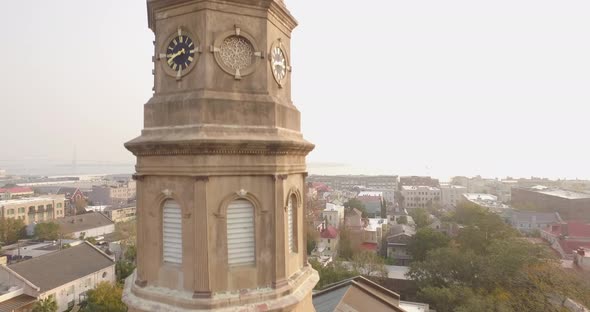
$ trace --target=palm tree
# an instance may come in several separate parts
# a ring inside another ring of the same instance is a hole
[[[39,300],[35,305],[32,311],[33,312],[56,312],[58,308],[58,306],[53,296],[49,296],[44,299]]]

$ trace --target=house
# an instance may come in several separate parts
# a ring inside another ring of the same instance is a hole
[[[326,203],[326,208],[322,212],[322,220],[326,220],[327,224],[332,226],[338,230],[344,222],[344,206],[331,203]]]
[[[118,206],[113,206],[109,207],[104,210],[104,214],[108,216],[114,223],[124,222],[136,219],[136,204],[134,203],[126,205]]]
[[[563,221],[561,217],[558,212],[544,212],[522,211],[511,211],[506,211],[505,218],[509,224],[520,231],[524,233],[530,233],[536,230],[546,228],[552,224],[557,223],[562,223]]]
[[[98,212],[93,212],[80,215],[66,217],[55,221],[59,224],[63,234],[76,238],[82,237],[80,238],[96,237],[115,232],[115,226],[113,221],[103,214]]]
[[[382,244],[383,237],[387,235],[388,231],[388,218],[369,218],[365,220],[365,225],[363,229],[362,238],[361,249],[368,251],[379,251]]]
[[[32,188],[28,187],[14,187],[10,188],[0,188],[0,199],[5,199],[20,198],[24,197],[33,196],[34,192]]]
[[[373,216],[381,214],[381,209],[383,198],[383,193],[374,191],[362,191],[357,195],[357,199],[364,205],[368,214]]]
[[[316,247],[312,254],[321,257],[332,257],[336,256],[339,240],[339,236],[338,229],[330,225],[324,224],[320,226],[320,233]]]
[[[581,247],[586,248],[590,248],[590,224],[577,221],[572,221],[568,222],[556,223],[540,231],[541,237],[549,242],[552,248],[558,252],[564,259],[573,260],[575,250],[577,250]]]
[[[0,283],[4,292],[0,297],[0,311],[29,311],[36,300],[52,297],[56,300],[59,312],[66,310],[86,299],[86,291],[95,288],[97,284],[104,281],[115,283],[115,264],[114,260],[87,242],[82,244],[8,266],[0,265]]]
[[[426,312],[430,311],[428,304],[401,301],[399,295],[361,276],[353,278],[327,286],[322,290],[313,293],[313,302],[316,312],[355,311],[381,311],[402,312],[413,311]]]
[[[403,266],[408,265],[412,257],[408,254],[407,249],[407,245],[412,238],[416,233],[415,229],[413,227],[403,224],[397,224],[391,226],[389,235],[387,237],[387,257],[395,260],[396,265],[400,265]]]
[[[351,210],[346,212],[345,215],[345,227],[350,230],[353,231],[361,231],[363,227],[362,217],[362,213],[359,209],[354,208]]]
[[[580,248],[574,252],[574,262],[578,267],[584,271],[590,271],[590,249]]]

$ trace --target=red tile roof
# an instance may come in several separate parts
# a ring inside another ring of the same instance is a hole
[[[570,237],[586,237],[590,238],[590,224],[588,224],[581,222],[577,222],[573,221],[571,222],[567,222],[568,233],[566,234]]]
[[[33,192],[33,190],[29,187],[15,187],[11,188],[0,188],[0,193],[7,193],[5,192],[12,193],[26,193]]]
[[[360,245],[360,249],[366,251],[377,251],[378,247],[377,243],[371,243],[365,242]]]
[[[590,248],[590,242],[588,241],[584,241],[560,240],[559,243],[565,254],[572,254],[574,251],[580,247],[583,247]]]
[[[338,230],[332,226],[328,225],[326,229],[320,232],[321,239],[322,238],[334,239],[338,237]]]

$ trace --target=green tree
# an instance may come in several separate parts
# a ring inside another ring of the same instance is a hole
[[[380,205],[381,203],[380,210],[381,218],[387,218],[387,204],[384,198],[383,199],[382,197]]]
[[[387,271],[385,267],[385,260],[374,252],[367,251],[363,251],[355,254],[352,259],[351,263],[354,270],[355,271],[367,276],[382,277],[387,277]]]
[[[355,208],[362,212],[362,217],[365,218],[368,216],[368,213],[365,206],[361,201],[356,198],[353,198],[344,203],[344,207],[351,210]]]
[[[416,227],[419,228],[425,227],[431,224],[431,221],[429,215],[430,215],[426,209],[420,208],[416,208],[410,210],[409,214],[413,219],[416,224]]]
[[[127,307],[122,301],[122,289],[120,286],[106,282],[101,282],[96,287],[96,288],[88,291],[87,303],[89,304],[83,310],[89,312],[127,312]]]
[[[56,312],[58,309],[58,305],[53,296],[49,296],[36,302],[32,310],[32,312]]]
[[[48,223],[40,223],[36,225],[34,231],[34,235],[37,239],[42,240],[55,240],[59,239],[60,232],[60,228],[59,224],[51,222],[46,222]]]
[[[415,261],[421,261],[425,260],[428,251],[433,250],[439,248],[448,247],[450,240],[446,235],[436,231],[428,227],[426,227],[418,230],[409,242],[407,246],[407,251],[412,257]]]
[[[132,274],[136,266],[133,263],[126,260],[120,260],[116,262],[115,271],[118,284],[119,283],[123,284],[126,278]]]
[[[312,251],[315,249],[317,241],[319,237],[319,233],[315,228],[311,227],[307,227],[306,240],[307,251],[308,255],[311,255]]]
[[[311,259],[310,263],[312,266],[318,273],[320,277],[320,281],[316,284],[315,289],[317,290],[321,289],[327,285],[333,284],[356,276],[361,275],[356,271],[348,267],[340,262],[332,262],[325,266],[322,266],[316,259]]]
[[[397,223],[400,224],[406,224],[407,226],[408,222],[407,217],[405,216],[401,216],[397,219]]]
[[[24,237],[25,230],[24,232],[25,227],[24,223],[22,219],[4,218],[0,218],[0,240],[5,244],[11,244],[15,243],[20,239]]]
[[[350,230],[349,230],[342,226],[339,233],[340,237],[338,244],[338,257],[347,260],[351,260],[356,253],[359,252],[359,246],[355,243],[354,238]]]

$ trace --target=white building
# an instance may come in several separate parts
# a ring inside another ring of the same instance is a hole
[[[489,194],[479,193],[465,193],[462,200],[466,200],[467,201],[478,205],[489,210],[489,211],[497,213],[502,213],[506,211],[511,208],[507,205],[499,201],[497,196]]]
[[[74,238],[85,238],[101,236],[115,232],[115,223],[102,213],[94,212],[80,215],[67,217],[57,220],[57,222],[60,226],[63,233]]]
[[[455,208],[457,204],[462,200],[462,194],[467,193],[467,188],[463,186],[454,185],[450,184],[440,184],[441,196],[441,204],[443,208],[447,209],[451,209]]]
[[[322,220],[327,221],[327,224],[332,226],[337,229],[339,229],[341,225],[344,221],[344,206],[331,203],[326,203],[326,208],[322,212]]]
[[[407,209],[423,208],[434,207],[441,204],[441,191],[438,187],[424,186],[402,186],[401,193],[404,199],[404,204]]]
[[[54,297],[58,305],[58,312],[64,311],[85,300],[87,291],[96,287],[97,283],[104,282],[114,283],[116,279],[115,274],[115,261],[98,249],[87,242],[79,245],[56,252],[8,266],[0,265],[0,289],[4,290],[0,295],[0,305],[10,306],[11,310],[4,310],[9,311],[17,310],[21,311],[32,307],[35,301],[50,297]]]

